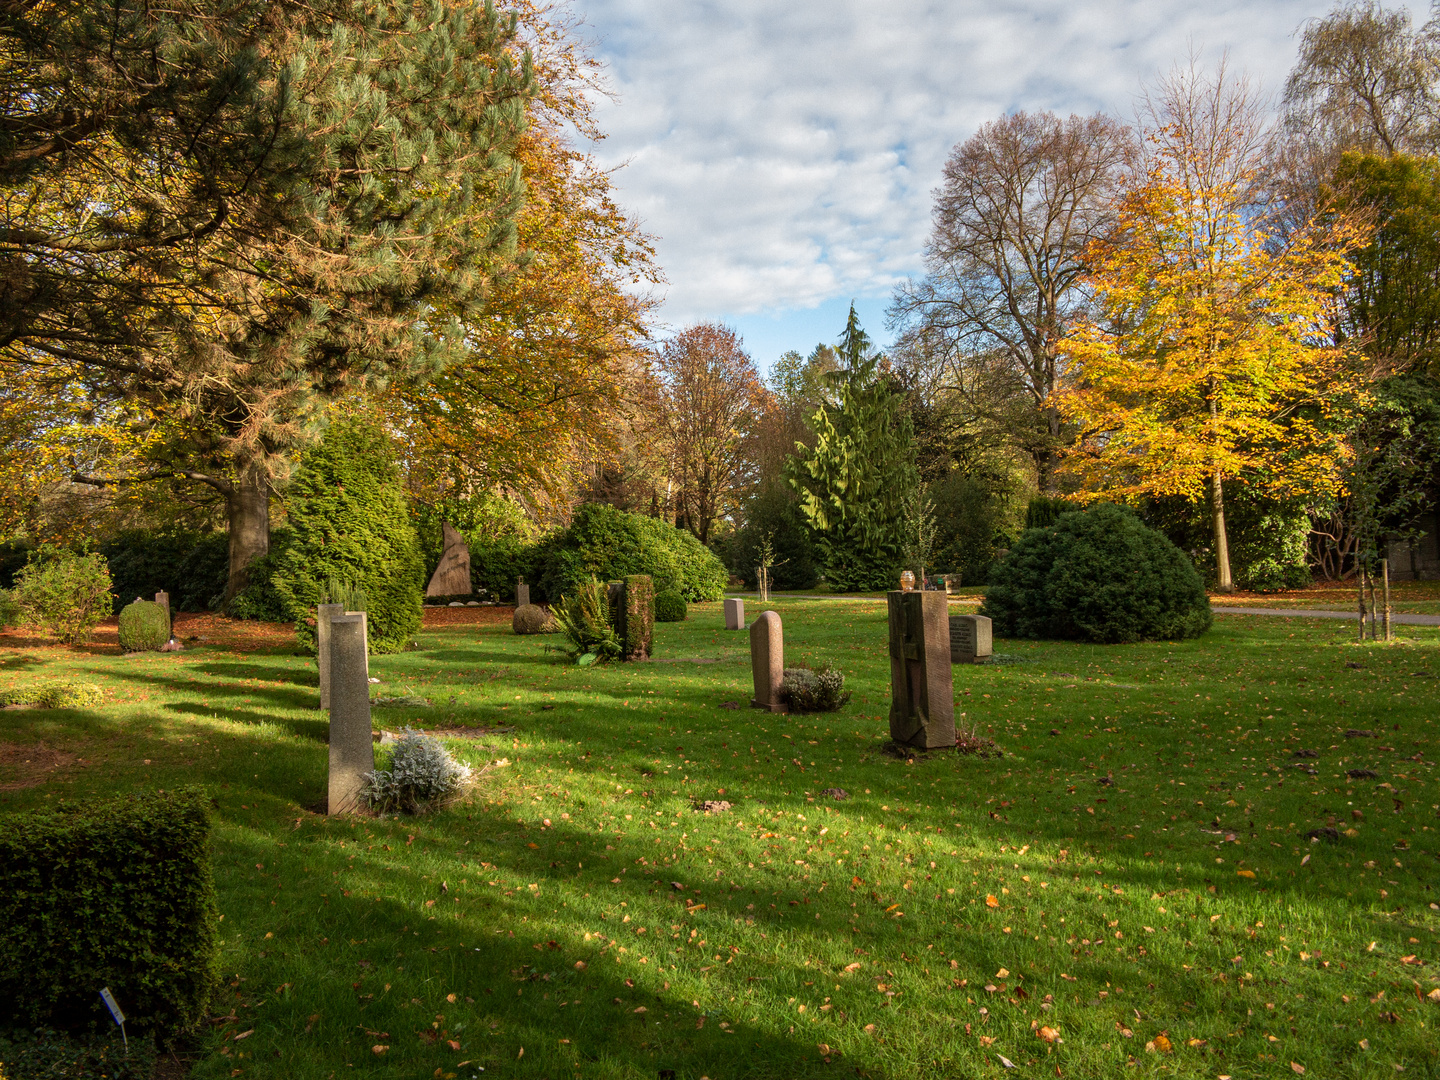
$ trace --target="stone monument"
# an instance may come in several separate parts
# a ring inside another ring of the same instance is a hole
[[[473,590],[470,574],[470,563],[468,545],[463,536],[447,522],[442,524],[443,550],[441,558],[426,590],[426,597],[453,595],[470,595]]]
[[[330,706],[330,638],[332,618],[344,614],[344,605],[331,603],[317,605],[316,614],[316,637],[320,692],[320,707],[327,710]]]
[[[168,592],[160,591],[155,594],[154,601],[162,606],[166,609],[167,617],[170,615],[170,605]]]
[[[754,690],[751,706],[775,713],[782,713],[787,711],[780,698],[780,688],[783,675],[783,634],[780,616],[772,610],[762,612],[750,627],[750,644]]]
[[[727,630],[741,630],[745,628],[744,600],[740,598],[726,598],[724,604],[725,626]]]
[[[950,652],[952,663],[985,663],[992,654],[992,620],[981,615],[962,615],[949,616]]]
[[[369,693],[366,621],[364,613],[330,615],[328,636],[330,689],[329,758],[327,813],[332,815],[356,812],[359,807],[358,796],[365,774],[375,768]]]
[[[530,605],[530,589],[528,584],[524,582],[523,578],[517,579],[516,590],[516,608]]]
[[[939,591],[894,591],[887,594],[892,699],[889,716],[891,737],[898,743],[919,748],[934,748],[956,745],[947,598]]]

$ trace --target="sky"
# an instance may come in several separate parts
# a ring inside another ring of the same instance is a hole
[[[608,137],[592,149],[613,175],[620,201],[654,237],[664,274],[662,334],[701,320],[725,321],[739,332],[763,372],[787,349],[805,351],[839,336],[852,298],[872,339],[886,343],[885,310],[895,284],[922,271],[932,200],[947,154],[985,122],[1018,110],[1084,114],[1102,110],[1131,119],[1142,86],[1195,52],[1209,64],[1228,50],[1230,61],[1277,95],[1296,54],[1298,27],[1330,10],[1330,0],[1209,0],[1203,4],[1169,0],[950,0],[726,0],[576,0],[579,30],[605,65],[606,95],[597,96],[597,119]]]

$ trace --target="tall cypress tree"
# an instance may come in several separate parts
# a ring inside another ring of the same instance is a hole
[[[797,443],[796,453],[787,459],[787,480],[798,493],[801,510],[811,530],[831,588],[841,591],[865,591],[895,587],[904,561],[903,513],[920,481],[915,460],[913,425],[903,405],[903,394],[881,369],[882,357],[873,348],[852,304],[839,347],[842,368],[828,376],[835,402],[821,407],[809,420],[816,439],[813,449]]]

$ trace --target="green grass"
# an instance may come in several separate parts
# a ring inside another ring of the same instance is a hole
[[[1261,1076],[1379,1077],[1436,1075],[1440,1003],[1423,997],[1440,984],[1435,695],[1438,631],[1406,625],[1394,645],[1353,645],[1347,624],[1223,617],[1201,641],[1120,647],[1003,641],[996,648],[1018,663],[955,669],[956,708],[1006,751],[1000,759],[937,753],[911,762],[887,755],[885,607],[869,602],[779,600],[789,660],[840,665],[856,697],[839,715],[785,717],[723,707],[749,701],[747,636],[723,631],[719,605],[693,605],[688,622],[656,626],[657,657],[717,660],[575,668],[504,627],[427,629],[416,652],[371,660],[377,695],[422,694],[437,707],[377,711],[377,722],[514,728],[451,746],[485,772],[469,802],[425,819],[329,820],[307,811],[323,797],[326,732],[308,659],[204,650],[124,659],[37,649],[0,656],[0,688],[41,675],[98,681],[113,697],[101,710],[0,713],[1,742],[71,752],[82,759],[38,786],[0,792],[0,814],[94,794],[199,783],[215,795],[224,983],[195,1077],[635,1077],[937,1077],[1002,1075],[1001,1055],[1033,1076]],[[729,813],[694,813],[700,798],[732,801]],[[1304,833],[1334,823],[1339,842],[1310,842]],[[1344,772],[1361,766],[1380,775],[1354,782]]]

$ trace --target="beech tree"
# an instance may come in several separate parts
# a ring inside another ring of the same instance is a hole
[[[15,142],[0,170],[9,215],[0,250],[13,266],[0,365],[39,369],[52,384],[84,385],[98,398],[138,400],[167,435],[151,472],[141,476],[78,474],[77,481],[105,485],[176,476],[210,485],[224,496],[230,529],[230,595],[245,586],[247,565],[268,548],[268,507],[273,484],[322,425],[328,402],[443,365],[464,349],[463,319],[477,317],[492,287],[517,264],[516,221],[525,190],[515,151],[535,89],[515,17],[459,1],[222,5],[196,0],[163,10],[124,0],[96,12],[77,0],[56,5],[10,4],[1,13],[0,88],[8,87],[0,124]]]
[[[1115,233],[1091,244],[1088,283],[1098,294],[1098,317],[1081,322],[1061,345],[1074,365],[1056,404],[1083,432],[1065,464],[1096,494],[1174,496],[1209,501],[1217,555],[1216,577],[1221,591],[1233,589],[1225,521],[1224,480],[1243,476],[1276,489],[1333,495],[1339,484],[1345,412],[1362,394],[1351,350],[1332,339],[1337,292],[1350,270],[1349,256],[1364,240],[1364,229],[1334,210],[1279,234],[1266,224],[1254,201],[1265,148],[1262,104],[1243,79],[1233,79],[1223,67],[1212,81],[1184,69],[1163,82],[1149,102],[1151,126],[1144,180],[1124,197]]]
[[[754,462],[745,445],[765,407],[767,396],[752,358],[744,351],[740,337],[722,324],[702,323],[690,327],[663,344],[652,357],[652,396],[640,428],[643,435],[650,437],[672,483],[676,519],[707,545],[718,521],[734,510],[755,478]]]
[[[986,124],[952,152],[936,195],[933,231],[925,253],[926,275],[897,291],[888,314],[901,333],[896,350],[926,370],[924,378],[934,392],[952,395],[992,430],[1002,433],[1032,458],[1042,489],[1050,487],[1057,448],[1062,443],[1061,417],[1051,401],[1066,359],[1058,344],[1089,303],[1083,276],[1086,245],[1113,225],[1113,201],[1131,152],[1129,132],[1115,120],[1099,114],[1087,117],[1016,113]]]

